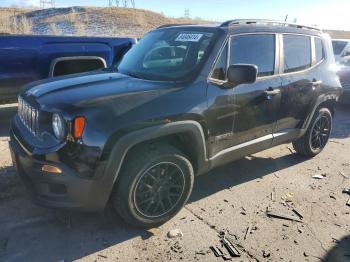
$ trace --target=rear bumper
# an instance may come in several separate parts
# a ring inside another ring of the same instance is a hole
[[[102,179],[98,180],[83,178],[73,170],[63,163],[45,161],[40,159],[46,159],[45,155],[35,156],[30,155],[24,148],[11,130],[10,133],[10,147],[12,159],[20,177],[27,187],[34,202],[45,207],[55,208],[72,209],[84,211],[102,211],[108,200],[109,194],[106,194],[105,183]],[[42,171],[43,164],[51,165],[59,168],[63,171],[60,174],[50,173]]]

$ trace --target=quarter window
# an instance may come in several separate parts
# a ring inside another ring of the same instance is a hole
[[[320,38],[315,38],[315,51],[316,59],[316,63],[318,63],[324,59],[325,55],[323,46],[322,41]]]
[[[226,43],[225,46],[221,53],[219,58],[217,61],[213,71],[212,74],[211,78],[224,81],[226,80],[227,61],[227,54],[228,50],[227,45]]]
[[[332,41],[333,49],[335,55],[340,55],[343,51],[347,44],[347,42],[343,41]]]
[[[350,48],[349,46],[343,55],[344,56],[350,56]]]
[[[293,72],[304,70],[311,67],[311,48],[310,37],[306,36],[296,35],[284,35],[283,38],[284,60],[284,73],[288,73]]]
[[[274,75],[275,61],[275,35],[271,34],[272,35],[266,34],[267,35],[259,34],[256,35],[250,34],[248,35],[238,35],[231,38],[230,64],[255,64],[258,68],[258,77]]]

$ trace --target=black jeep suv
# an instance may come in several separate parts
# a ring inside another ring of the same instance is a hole
[[[33,196],[34,201],[44,206],[88,210],[103,210],[108,200],[126,221],[134,225],[148,227],[159,225],[174,216],[183,206],[190,196],[195,176],[206,172],[215,167],[256,152],[284,143],[293,142],[296,152],[311,157],[320,153],[325,146],[330,135],[336,103],[341,92],[341,85],[332,67],[334,60],[330,38],[316,28],[267,20],[232,20],[219,25],[200,26],[196,25],[164,26],[149,33],[110,71],[82,74],[34,83],[24,88],[19,97],[19,110],[12,123],[10,144],[14,163]]]

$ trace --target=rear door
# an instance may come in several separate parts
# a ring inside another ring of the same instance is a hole
[[[318,95],[322,81],[322,75],[318,68],[324,60],[324,52],[322,40],[320,38],[312,36],[291,34],[284,34],[280,36],[283,53],[281,67],[282,87],[281,108],[279,112],[276,129],[276,133],[282,133],[296,131],[302,127],[314,105]]]

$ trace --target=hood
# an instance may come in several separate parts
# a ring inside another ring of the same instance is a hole
[[[90,104],[99,101],[106,101],[126,94],[138,92],[152,92],[172,89],[176,85],[172,82],[162,82],[139,79],[118,73],[114,73],[99,72],[92,74],[85,74],[55,78],[51,79],[32,83],[24,88],[22,92],[22,96],[27,97],[36,101],[40,104],[66,104],[75,105]]]

